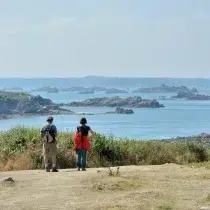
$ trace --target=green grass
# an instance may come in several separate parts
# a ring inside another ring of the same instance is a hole
[[[196,163],[193,163],[189,165],[190,167],[201,168],[205,168],[210,169],[210,162],[200,162]]]
[[[97,133],[95,139],[92,143],[92,149],[88,156],[88,167],[95,167],[112,166],[123,165],[153,165],[169,163],[184,164],[198,163],[201,164],[209,160],[209,155],[207,149],[201,145],[195,142],[185,141],[163,142],[165,141],[142,141],[123,139],[116,139],[111,136],[105,136]],[[42,146],[42,139],[40,138],[39,129],[17,127],[5,132],[0,132],[0,170],[11,170],[34,169],[39,169],[43,167]],[[58,153],[57,158],[59,167],[64,168],[75,167],[75,155],[72,150],[73,146],[73,133],[66,133],[60,133],[58,137]]]
[[[208,194],[206,198],[206,201],[209,202],[210,202],[210,194]]]
[[[4,91],[0,91],[0,100],[4,100],[3,101],[7,100],[22,101],[28,100],[30,95],[28,93],[20,92],[12,92]]]
[[[124,191],[135,190],[142,187],[143,185],[144,184],[140,182],[142,181],[133,180],[128,178],[118,177],[110,177],[107,179],[101,178],[97,180],[96,178],[93,180],[93,184],[94,183],[92,188],[95,190],[99,190],[99,191],[103,190],[116,191]]]

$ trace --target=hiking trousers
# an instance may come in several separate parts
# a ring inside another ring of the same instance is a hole
[[[49,157],[51,153],[52,159],[52,163],[55,167],[56,165],[56,160],[57,150],[57,146],[56,142],[54,143],[48,143],[44,142],[43,145],[43,146],[44,162],[46,166],[49,162]]]
[[[78,149],[76,150],[77,158],[77,168],[80,168],[85,169],[86,167],[86,161],[87,151],[84,149]]]

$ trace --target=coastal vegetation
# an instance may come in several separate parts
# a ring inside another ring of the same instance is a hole
[[[117,115],[118,114],[134,114],[134,111],[131,109],[125,109],[118,107],[117,107],[115,111]]]
[[[134,112],[133,110],[129,109],[125,109],[118,107],[117,107],[115,111],[110,112],[98,113],[78,113],[59,107],[64,104],[59,105],[54,103],[49,99],[42,98],[41,96],[33,96],[27,93],[21,92],[12,92],[0,91],[0,119],[5,119],[14,117],[25,116],[49,115],[55,115],[59,114],[66,115],[86,115],[107,114],[133,114]]]
[[[199,91],[195,88],[187,88],[189,87],[183,85],[181,86],[170,86],[163,84],[157,87],[139,88],[133,91],[133,93],[175,93],[177,94],[169,98],[165,96],[160,97],[160,99],[165,100],[177,99],[196,100],[210,100],[210,96],[208,95],[199,94]],[[96,86],[85,87],[79,86],[75,86],[73,87],[66,88],[48,87],[43,87],[32,90],[32,92],[44,92],[51,93],[68,92],[76,92],[79,94],[93,94],[97,92],[104,92],[104,94],[126,94],[129,92],[125,89],[111,88]]]
[[[107,94],[122,93],[127,93],[129,92],[123,89],[113,88],[109,88],[97,86],[85,87],[79,86],[75,86],[73,87],[66,88],[48,87],[44,87],[33,89],[32,92],[41,92],[54,93],[58,93],[59,91],[64,92],[78,92],[80,94],[94,94],[96,92],[103,92]]]
[[[17,101],[15,100],[23,101],[28,100],[30,95],[28,93],[20,92],[14,92],[4,91],[0,91],[0,101],[4,101],[2,100],[9,101]]]
[[[95,93],[94,90],[90,89],[91,90],[87,90],[79,92],[77,93],[81,94],[94,94]]]
[[[179,91],[176,96],[173,96],[172,99],[179,99],[194,100],[210,100],[210,96],[208,95],[203,95],[190,91]]]
[[[102,92],[106,91],[106,88],[105,87],[95,86],[88,87],[78,86],[73,86],[75,87],[63,88],[62,87],[61,91],[68,92],[94,92],[92,93],[97,92]]]
[[[55,87],[39,87],[41,88],[37,88],[30,91],[35,92],[41,92],[54,93],[58,93],[59,91],[59,89]]]
[[[190,88],[184,85],[180,86],[169,86],[165,84],[162,84],[162,85],[154,87],[143,88],[139,88],[133,91],[133,93],[175,93],[177,94],[169,98],[165,96],[158,97],[160,98],[158,99],[165,100],[177,99],[196,100],[210,100],[210,96],[209,95],[199,94],[199,91],[195,88]],[[93,86],[87,87],[79,86],[75,86],[67,88],[62,88],[46,86],[45,87],[41,87],[31,90],[31,92],[44,92],[49,93],[70,92],[76,92],[79,94],[93,94],[97,92],[104,92],[104,94],[125,94],[129,93],[128,90],[116,88],[111,87]],[[7,91],[19,91],[23,92],[25,91],[21,88],[17,87],[18,88],[11,88]],[[4,89],[6,93],[7,89]]]
[[[180,139],[164,141],[158,140],[157,141],[153,140],[149,141],[122,139],[116,138],[112,136],[108,136],[97,134],[92,143],[92,149],[88,156],[88,167],[120,166],[131,165],[156,165],[168,163],[184,164],[201,163],[205,162],[209,160],[209,148],[201,142],[193,138],[191,139]],[[15,170],[40,169],[43,167],[42,163],[43,159],[42,154],[42,141],[39,129],[17,127],[10,130],[6,131],[0,133],[0,171]],[[75,167],[75,161],[74,152],[72,151],[73,145],[73,133],[63,132],[58,135],[58,162],[59,168],[68,168]]]
[[[210,202],[209,189],[210,191],[209,178],[210,160],[209,156],[210,140],[208,137],[198,136],[183,138],[180,137],[168,140],[148,141],[135,140],[97,134],[92,143],[92,149],[88,156],[88,173],[78,172],[74,169],[68,169],[75,167],[75,155],[72,150],[73,142],[73,133],[65,132],[59,133],[58,140],[58,160],[59,168],[68,168],[55,175],[51,174],[47,174],[43,171],[37,170],[13,172],[14,170],[35,169],[39,169],[43,168],[42,146],[42,139],[40,138],[39,129],[32,129],[22,127],[18,127],[7,131],[0,132],[0,168],[1,172],[0,183],[1,196],[0,203],[0,209],[59,209],[99,209],[146,209],[150,208],[157,209],[208,209]],[[26,104],[31,95],[14,95],[10,94],[1,94],[2,98],[0,104],[13,104],[12,102],[21,99],[22,104]],[[47,102],[39,97],[34,100],[42,105]],[[125,85],[122,80],[114,79],[113,84],[119,83]],[[118,107],[116,110],[121,113],[129,110]],[[191,122],[179,120],[180,126]],[[167,125],[161,135],[167,136]],[[182,129],[194,129],[195,127],[187,126]],[[78,82],[75,84],[89,85],[95,83],[85,84],[82,82]],[[173,135],[179,135],[180,133],[175,130]],[[192,114],[197,117],[197,112],[193,113],[193,109]],[[152,83],[153,87],[160,84]],[[201,131],[205,130],[202,123]],[[206,80],[201,80],[202,86]],[[136,86],[132,79],[132,85]],[[155,114],[154,119],[158,121]],[[115,109],[111,109],[113,114]],[[181,82],[177,83],[173,84],[182,84]],[[154,130],[153,136],[156,135]],[[67,80],[69,84],[73,84]],[[141,84],[141,80],[137,83]],[[192,85],[191,81],[188,85]]]
[[[128,93],[128,91],[120,89],[115,88],[111,88],[106,90],[106,94],[117,94]]]
[[[180,91],[187,92],[191,91],[190,92],[196,93],[198,92],[196,88],[189,89],[188,87],[184,86],[168,86],[164,84],[162,84],[162,85],[158,87],[144,88],[140,88],[134,91],[134,93],[176,93]]]
[[[80,102],[75,101],[64,105],[75,107],[119,107],[138,108],[161,108],[165,106],[161,104],[158,101],[154,100],[142,99],[142,98],[138,96],[135,96],[133,97],[122,98],[118,97],[111,97],[95,98],[89,99],[82,101],[78,101]]]
[[[21,92],[14,92],[0,91],[0,115],[14,116],[15,115],[25,115],[30,114],[34,115],[39,114],[66,114],[71,113],[71,111],[60,108],[59,106],[55,104],[49,99],[42,98],[41,96],[33,96],[27,93]]]

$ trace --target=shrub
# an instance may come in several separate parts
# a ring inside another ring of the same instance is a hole
[[[92,143],[92,149],[88,156],[88,167],[96,167],[128,165],[159,164],[171,163],[182,164],[195,163],[207,161],[209,160],[209,155],[206,148],[200,144],[194,141],[149,141],[121,139],[117,139],[112,136],[105,136],[97,133],[95,139]],[[0,170],[6,170],[39,169],[43,167],[42,142],[40,135],[39,129],[17,127],[5,132],[0,132]],[[73,146],[73,133],[69,133],[60,133],[58,137],[58,150],[57,159],[59,168],[68,168],[75,167],[75,155],[72,150]]]

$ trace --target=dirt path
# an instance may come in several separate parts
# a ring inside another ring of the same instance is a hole
[[[166,164],[161,166],[136,166],[120,167],[120,175],[116,176],[109,176],[109,171],[107,168],[97,169],[90,169],[86,172],[78,172],[72,169],[66,170],[62,170],[58,173],[47,173],[44,171],[28,171],[8,172],[0,173],[0,177],[11,177],[15,180],[15,184],[10,184],[0,183],[0,210],[38,210],[53,209],[57,210],[72,209],[127,209],[154,210],[152,209],[169,210],[173,209],[178,210],[199,209],[203,206],[210,206],[210,170],[203,168],[191,168],[187,166],[180,166],[173,164]]]

